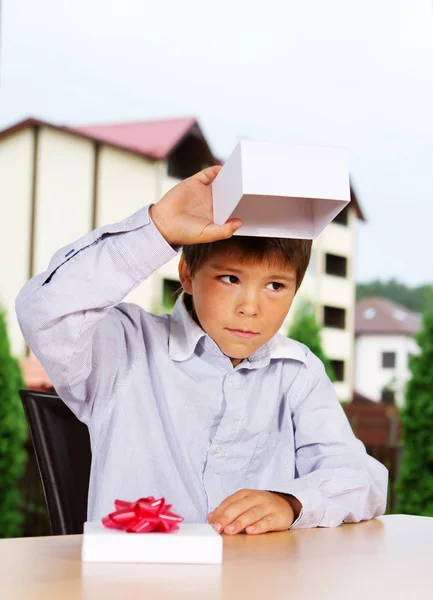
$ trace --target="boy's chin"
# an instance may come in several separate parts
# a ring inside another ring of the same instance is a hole
[[[244,347],[238,347],[242,344],[237,344],[235,345],[230,345],[230,347],[220,347],[223,353],[228,357],[233,360],[243,360],[249,357],[257,351],[262,345],[254,346],[249,346],[243,343]]]

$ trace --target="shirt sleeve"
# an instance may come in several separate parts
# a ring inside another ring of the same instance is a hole
[[[120,385],[135,358],[129,341],[136,332],[136,326],[121,301],[145,279],[177,254],[177,250],[170,246],[156,228],[149,215],[147,206],[120,223],[99,228],[73,243],[59,250],[52,258],[47,270],[31,279],[20,292],[16,301],[17,318],[26,341],[47,372],[57,392],[79,418],[85,422],[90,420],[96,394],[109,398],[115,386]]]
[[[388,471],[382,464],[367,454],[364,446],[354,435],[348,420],[337,397],[333,386],[326,374],[322,362],[309,351],[306,384],[291,404],[291,412],[295,435],[295,459],[297,478],[282,491],[295,497],[301,502],[303,509],[291,528],[334,527],[344,523],[352,523],[370,519],[384,514],[387,500]]]

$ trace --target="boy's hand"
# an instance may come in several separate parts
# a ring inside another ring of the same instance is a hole
[[[208,522],[219,532],[234,535],[245,530],[247,534],[258,534],[273,531],[283,531],[288,529],[298,516],[302,507],[297,499],[292,496],[273,492],[243,489],[230,496],[221,503],[219,507],[208,515]]]
[[[230,238],[236,230],[242,226],[242,221],[238,219],[230,219],[223,225],[216,225],[213,221],[213,209],[211,185],[221,168],[220,166],[210,167],[179,183],[173,188],[156,204],[151,206],[149,213],[152,220],[157,228],[170,245],[184,245],[210,242]]]

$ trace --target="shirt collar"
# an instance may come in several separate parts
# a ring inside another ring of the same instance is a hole
[[[207,335],[203,329],[195,322],[192,316],[185,306],[185,295],[183,292],[177,300],[173,309],[170,320],[169,345],[169,354],[172,359],[176,361],[184,361],[191,357],[200,339]]]
[[[270,357],[273,359],[287,359],[296,360],[308,366],[307,355],[308,350],[306,346],[298,342],[279,333],[277,333],[268,343],[270,350]]]
[[[176,301],[170,320],[169,345],[169,356],[176,361],[184,361],[190,358],[194,352],[201,338],[209,338],[204,340],[208,349],[211,345],[217,347],[215,343],[195,321],[185,305],[185,296],[183,292]],[[300,361],[307,366],[307,354],[306,347],[299,343],[278,333],[266,344],[260,348],[252,355],[246,359],[246,363],[253,367],[266,366],[273,359],[288,359]]]

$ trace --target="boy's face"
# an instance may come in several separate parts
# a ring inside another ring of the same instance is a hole
[[[221,252],[214,255],[198,269],[192,278],[182,255],[179,265],[179,274],[184,291],[192,295],[195,313],[202,328],[215,342],[224,354],[229,357],[234,367],[251,355],[273,337],[279,330],[291,306],[296,290],[296,271],[290,267],[266,262],[258,263],[254,261],[239,260],[239,254],[233,253]]]

